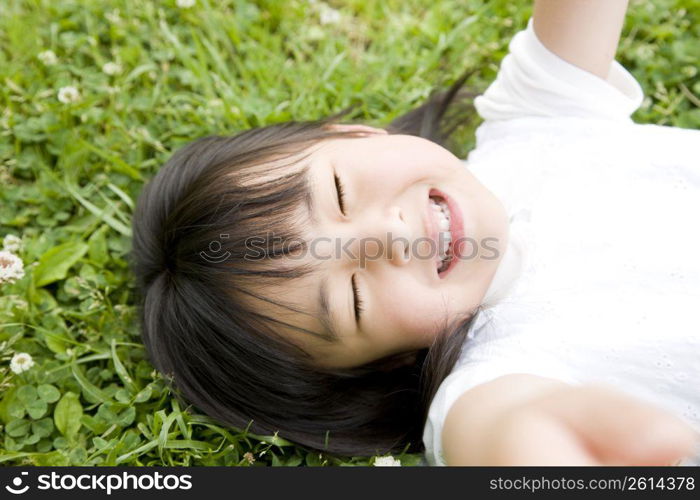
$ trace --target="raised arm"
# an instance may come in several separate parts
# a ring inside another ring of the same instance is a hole
[[[691,454],[697,443],[697,435],[693,429],[675,416],[647,403],[601,385],[572,386],[550,379],[522,374],[504,376],[471,389],[462,394],[448,411],[442,433],[442,443],[446,465],[670,465]]]
[[[534,0],[533,24],[536,35],[546,48],[568,62],[607,80],[611,64],[614,59],[629,0]]]

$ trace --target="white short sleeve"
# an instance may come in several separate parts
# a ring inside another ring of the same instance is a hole
[[[462,354],[452,371],[441,383],[431,403],[423,432],[423,442],[425,446],[425,458],[428,465],[434,466],[447,465],[443,455],[442,442],[442,431],[447,414],[454,403],[467,390],[505,375],[514,374],[529,374],[554,379],[573,385],[581,383],[570,368],[551,356],[541,352],[537,345],[523,345],[516,336],[510,337],[505,330],[494,323],[490,310],[485,310],[477,319],[465,343]],[[465,347],[469,347],[468,353],[464,352]]]
[[[516,34],[509,44],[509,54],[503,59],[496,79],[488,88],[484,94],[476,98],[474,103],[478,113],[486,121],[500,121],[528,117],[576,117],[625,121],[631,121],[630,116],[642,103],[643,93],[639,84],[633,76],[616,61],[612,63],[607,81],[564,60],[546,48],[536,36],[531,17],[526,28]]]

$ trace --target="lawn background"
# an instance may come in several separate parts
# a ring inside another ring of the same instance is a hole
[[[469,66],[481,68],[469,82],[479,92],[491,81],[514,33],[524,28],[531,12],[530,2],[453,0],[249,1],[197,0],[191,8],[178,7],[175,1],[99,0],[2,0],[0,14],[0,239],[9,233],[22,238],[26,277],[0,288],[0,463],[16,465],[366,465],[374,460],[310,453],[275,436],[259,436],[220,426],[179,406],[145,358],[135,315],[133,282],[126,263],[133,205],[143,185],[175,149],[197,137],[215,133],[232,134],[244,129],[292,119],[315,119],[357,104],[352,120],[380,126],[424,101],[434,86],[447,85]],[[700,129],[700,0],[632,1],[616,58],[640,81],[647,98],[632,118],[641,122]],[[9,359],[17,352],[31,353],[36,365],[19,375],[9,371]],[[473,127],[460,131],[461,158],[473,147]],[[80,97],[74,102],[60,102],[59,88],[74,86]],[[420,455],[398,455],[404,466],[418,463]],[[55,65],[44,52],[55,53]]]

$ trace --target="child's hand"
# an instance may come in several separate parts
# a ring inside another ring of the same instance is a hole
[[[693,453],[698,437],[697,433],[678,418],[654,406],[603,386],[590,385],[578,387],[567,386],[536,397],[503,413],[500,420],[487,428],[491,435],[482,442],[487,445],[482,454],[483,465],[673,465]]]

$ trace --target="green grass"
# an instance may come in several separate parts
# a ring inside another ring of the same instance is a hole
[[[174,0],[158,2],[129,0],[4,0],[0,7],[0,238],[9,233],[21,237],[26,276],[12,284],[0,284],[0,462],[6,464],[63,465],[248,465],[251,452],[256,465],[343,465],[372,463],[372,459],[353,459],[308,452],[275,436],[255,436],[242,429],[225,429],[177,404],[147,361],[139,337],[134,307],[134,288],[125,259],[129,246],[131,212],[140,189],[174,149],[197,137],[213,133],[234,133],[243,129],[291,119],[314,119],[357,104],[354,120],[380,126],[423,101],[435,84],[450,84],[466,67],[482,67],[471,82],[482,91],[491,80],[513,34],[524,27],[530,13],[529,2],[445,0],[356,0],[331,3],[343,15],[339,24],[320,24],[321,3],[296,0],[254,2],[198,0],[193,8],[178,9]],[[648,98],[633,118],[641,122],[700,128],[700,75],[700,2],[696,0],[632,1],[617,58],[640,82]],[[36,365],[19,375],[9,370],[9,360],[17,351],[31,354]],[[68,85],[79,90],[80,100],[68,104],[57,100],[59,89]],[[463,130],[463,157],[473,145],[473,130]],[[50,49],[57,57],[54,65],[43,63],[37,55]],[[106,75],[103,64],[116,61],[121,71]],[[401,455],[403,465],[417,463],[419,455]]]

